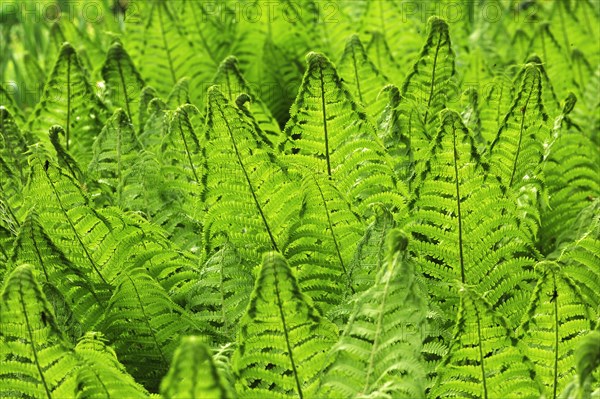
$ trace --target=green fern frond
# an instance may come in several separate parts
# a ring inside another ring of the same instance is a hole
[[[290,227],[290,236],[284,254],[291,268],[295,270],[299,285],[303,292],[312,298],[322,311],[327,311],[330,306],[339,304],[346,291],[354,292],[356,288],[349,272],[349,268],[353,253],[364,229],[362,220],[347,198],[325,177],[307,174],[301,183],[301,197],[302,205],[298,220]]]
[[[357,101],[364,106],[367,114],[374,122],[382,111],[385,106],[384,98],[379,98],[379,92],[387,84],[387,79],[375,66],[369,58],[365,49],[357,34],[352,36],[347,41],[345,49],[338,66],[338,73],[348,85],[352,94]]]
[[[402,209],[403,198],[397,193],[402,191],[394,177],[390,159],[384,153],[384,148],[361,106],[357,104],[337,73],[336,69],[323,54],[311,53],[306,56],[308,67],[296,100],[291,110],[291,118],[285,128],[286,141],[281,146],[286,152],[297,154],[289,160],[302,166],[306,171],[326,176],[332,179],[342,194],[353,199],[359,210],[368,215],[368,205],[375,203],[387,203]]]
[[[361,292],[366,290],[374,284],[377,274],[383,267],[386,260],[386,238],[390,232],[396,225],[393,214],[386,207],[380,206],[375,208],[375,216],[373,220],[366,228],[361,238],[356,241],[356,245],[352,259],[349,263],[348,272],[356,292]]]
[[[543,170],[547,186],[549,199],[548,207],[542,214],[542,227],[540,231],[540,240],[544,251],[549,254],[567,238],[578,214],[596,198],[600,197],[600,182],[598,178],[600,171],[600,152],[583,130],[571,120],[570,114],[577,100],[572,93],[567,99],[562,114],[555,120],[553,132],[553,140],[546,149]]]
[[[430,394],[434,398],[452,397],[471,398],[506,398],[510,397],[529,398],[539,398],[541,394],[541,386],[537,379],[533,364],[524,354],[507,322],[500,316],[496,315],[490,304],[470,287],[463,286],[460,295],[460,305],[453,340],[448,355],[438,368],[439,376]]]
[[[53,125],[61,125],[65,131],[64,141],[66,150],[71,152],[82,162],[88,162],[94,138],[100,132],[106,118],[106,107],[100,100],[89,82],[84,68],[73,47],[66,42],[61,48],[59,56],[49,77],[39,102],[28,118],[27,129],[32,132],[37,139],[43,143],[50,144],[44,136]]]
[[[236,107],[223,96],[215,86],[209,89],[209,97],[204,144],[207,157],[206,204],[208,211],[204,226],[204,238],[209,254],[224,241],[223,234],[235,245],[244,259],[255,265],[262,252],[273,249],[283,249],[286,242],[287,231],[299,209],[295,195],[296,188],[292,185],[286,166],[282,163],[266,148],[253,125],[240,109]]]
[[[263,398],[277,398],[290,397],[309,398],[314,397],[319,381],[321,371],[329,361],[326,353],[337,339],[337,329],[332,323],[321,317],[308,297],[301,293],[293,273],[282,255],[274,252],[264,254],[261,270],[255,285],[246,314],[242,320],[237,340],[238,345],[233,355],[232,364],[234,374],[236,378],[236,389],[241,398],[253,398],[259,396]]]
[[[210,257],[203,266],[199,277],[190,291],[187,301],[188,308],[198,320],[209,323],[227,336],[234,337],[237,330],[237,326],[246,309],[254,283],[254,276],[250,267],[243,264],[241,256],[232,243],[225,243],[222,248]]]
[[[542,96],[542,77],[539,68],[532,64],[527,64],[522,73],[522,82],[511,107],[505,117],[499,130],[491,144],[489,153],[491,165],[490,173],[497,176],[506,191],[513,195],[518,203],[519,216],[525,222],[532,241],[537,237],[540,222],[539,217],[543,194],[543,179],[541,175],[541,163],[543,155],[543,145],[549,140],[550,130],[547,125],[548,117],[544,108]]]
[[[519,330],[520,339],[525,348],[524,352],[533,362],[536,366],[536,372],[546,387],[546,394],[554,398],[563,390],[567,382],[571,380],[575,373],[574,352],[585,333],[591,329],[592,316],[585,300],[581,295],[575,282],[561,271],[561,266],[554,262],[544,261],[535,265],[541,275],[532,294],[529,308],[524,317]]]
[[[392,52],[385,35],[378,30],[370,31],[370,39],[367,45],[366,50],[368,56],[378,70],[382,72],[390,81],[399,84],[403,78],[404,67],[400,66],[392,55]]]
[[[76,388],[75,371],[77,363],[54,317],[52,309],[36,280],[33,268],[29,265],[19,265],[7,277],[3,285],[0,307],[0,360],[2,364],[0,371],[0,395],[10,397],[63,398],[72,397]]]
[[[99,238],[107,235],[110,229],[91,207],[89,200],[82,189],[72,178],[59,168],[47,160],[43,154],[33,154],[31,159],[32,169],[31,177],[26,191],[30,206],[34,206],[47,233],[53,237],[53,241],[78,267],[87,269],[92,280],[108,284],[102,273],[101,267],[95,259],[90,248]]]
[[[530,273],[529,259],[521,257],[527,251],[523,244],[524,238],[518,227],[518,221],[509,211],[513,204],[504,197],[499,185],[492,179],[484,177],[488,166],[478,153],[473,136],[464,125],[459,114],[450,110],[443,110],[441,114],[441,126],[429,149],[430,155],[420,174],[422,182],[415,194],[414,210],[410,221],[410,230],[415,240],[411,240],[411,248],[417,255],[425,276],[432,280],[431,296],[444,305],[443,309],[453,317],[457,293],[451,283],[456,280],[471,284],[480,284],[481,292],[489,291],[489,300],[495,305],[518,293],[512,290]],[[518,303],[511,304],[509,308],[516,312],[524,310],[526,298],[520,298]]]
[[[0,82],[0,106],[6,109],[14,118],[19,127],[23,127],[26,123],[26,119],[23,112],[19,106],[15,101],[10,91],[4,87],[5,82]]]
[[[64,148],[60,141],[60,137],[66,137],[65,131],[61,126],[55,125],[50,128],[48,135],[51,143],[56,153],[56,157],[58,164],[63,170],[68,171],[69,176],[82,185],[84,185],[86,179],[84,174],[76,161]]]
[[[55,244],[38,221],[39,216],[32,209],[26,217],[20,228],[18,235],[15,241],[11,258],[12,264],[16,265],[25,263],[34,265],[46,284],[53,286],[64,297],[70,312],[72,312],[77,325],[70,329],[89,331],[100,321],[105,304],[110,296],[112,288],[102,284],[94,283],[82,268],[73,264]]]
[[[26,154],[28,150],[28,144],[24,134],[22,134],[16,120],[6,107],[0,105],[0,157],[18,178],[22,184],[26,184],[27,170],[28,167]]]
[[[136,68],[131,58],[119,41],[115,41],[109,49],[104,63],[101,70],[102,77],[105,83],[107,95],[106,96],[113,108],[120,108],[124,109],[129,119],[133,122],[140,112],[140,107],[143,103],[139,101],[144,83],[143,79]]]
[[[364,1],[362,7],[355,2],[351,5],[358,10],[364,7],[358,22],[358,31],[362,34],[369,34],[373,32],[379,32],[383,40],[390,44],[391,55],[396,61],[399,68],[395,75],[401,79],[405,76],[409,69],[411,60],[418,54],[418,49],[422,39],[421,27],[422,23],[419,12],[413,15],[408,11],[415,11],[406,4],[398,0],[391,0],[387,1]],[[392,80],[392,83],[398,84],[401,82]],[[394,74],[389,75],[393,79]]]
[[[179,337],[188,334],[200,334],[204,332],[202,328],[196,326],[187,313],[173,302],[162,287],[144,271],[138,269],[123,273],[105,311],[103,329],[110,340],[121,362],[126,366],[130,373],[150,391],[157,391],[159,383],[158,379],[167,372],[173,354],[178,344]]]
[[[230,399],[234,397],[233,391],[215,363],[209,349],[199,336],[183,337],[179,346],[175,352],[169,371],[161,383],[161,395],[167,399],[203,398],[210,399]]]
[[[102,203],[110,203],[126,210],[129,200],[132,196],[128,191],[129,182],[136,177],[130,173],[141,149],[141,146],[137,139],[132,125],[125,111],[118,108],[110,118],[94,142],[92,159],[88,167],[88,176],[101,185],[104,196]]]
[[[94,399],[118,397],[136,399],[148,398],[148,392],[129,375],[122,364],[118,360],[113,349],[109,346],[101,333],[89,332],[80,340],[75,348],[75,353],[80,364],[77,375],[77,399]]]
[[[233,56],[229,56],[222,61],[214,78],[213,83],[218,86],[220,91],[231,101],[235,101],[243,92],[251,97],[249,109],[257,121],[259,126],[266,134],[266,143],[272,146],[280,140],[281,131],[277,122],[266,105],[259,97],[260,92],[257,92],[256,87],[254,87],[247,82],[239,68],[237,59]],[[262,88],[258,87],[259,91]]]
[[[426,318],[426,301],[416,279],[415,265],[407,253],[408,237],[398,230],[392,230],[387,239],[387,262],[379,271],[375,284],[361,295],[339,341],[330,353],[334,360],[324,375],[321,393],[328,397],[378,397],[417,398],[425,396],[425,371],[420,356]]]
[[[598,328],[584,336],[575,353],[577,360],[577,374],[572,383],[567,386],[561,395],[561,399],[570,399],[597,398],[600,393],[600,388],[597,387],[600,380],[600,328]]]
[[[401,107],[401,95],[399,89],[393,85],[388,85],[379,93],[380,97],[387,93],[388,99],[387,104],[380,115],[377,121],[377,132],[382,141],[387,152],[393,160],[394,164],[394,171],[397,177],[410,188],[415,178],[415,169],[414,150],[412,146],[409,126],[404,125],[409,118],[405,108]]]
[[[444,20],[437,17],[431,17],[428,21],[428,37],[411,71],[404,80],[401,91],[403,107],[408,108],[406,112],[410,121],[408,135],[411,139],[417,160],[422,160],[424,156],[423,150],[426,150],[428,141],[434,137],[437,126],[436,116],[457,94],[455,78],[455,55],[451,45],[448,25]]]
[[[128,24],[127,34],[124,43],[132,57],[137,60],[140,74],[145,78],[146,83],[151,85],[163,96],[167,96],[171,90],[182,78],[186,77],[190,79],[190,97],[193,102],[201,103],[201,85],[209,82],[211,77],[215,73],[214,69],[201,58],[193,49],[186,37],[176,13],[176,4],[162,1],[154,1],[138,5],[136,18]],[[196,67],[199,65],[205,65],[205,67]],[[176,106],[183,104],[179,102]]]

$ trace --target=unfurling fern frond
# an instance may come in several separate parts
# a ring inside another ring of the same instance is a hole
[[[417,160],[423,160],[430,140],[434,137],[437,126],[437,115],[457,94],[455,78],[455,55],[451,45],[448,24],[442,19],[435,17],[431,17],[428,22],[429,35],[411,71],[406,78],[401,88],[402,100],[402,107],[405,108],[404,124],[408,130],[408,135]]]
[[[187,305],[196,319],[210,324],[226,336],[234,337],[237,330],[239,320],[245,312],[254,283],[254,276],[252,272],[252,268],[244,264],[240,255],[232,243],[227,242],[208,259],[202,269],[197,280],[191,288],[187,300]]]
[[[362,43],[357,35],[352,35],[348,40],[343,54],[339,63],[338,70],[340,75],[348,85],[352,94],[357,101],[364,106],[367,114],[374,122],[382,111],[385,106],[385,101],[384,97],[379,97],[379,92],[387,84],[387,79],[375,66],[370,59]]]
[[[162,381],[160,389],[162,397],[169,399],[201,398],[212,399],[232,399],[234,395],[227,379],[222,375],[213,358],[210,350],[199,336],[182,337],[181,342],[174,355],[169,371]]]
[[[0,368],[0,395],[8,397],[64,398],[73,396],[76,388],[75,370],[77,362],[56,321],[51,307],[36,280],[33,268],[29,265],[19,265],[8,275],[3,286],[0,304]]]
[[[123,209],[127,209],[132,196],[128,191],[128,187],[136,176],[132,176],[133,167],[141,150],[141,146],[137,139],[130,121],[124,110],[118,109],[108,121],[94,143],[92,159],[88,167],[88,176],[98,182],[103,190],[103,201],[95,200],[101,203],[111,203]]]
[[[470,287],[463,286],[460,293],[460,305],[453,340],[448,355],[438,368],[439,376],[435,386],[430,393],[433,398],[507,398],[511,397],[528,398],[540,398],[541,387],[536,375],[532,362],[524,355],[512,330],[504,319],[495,313],[490,304]]]
[[[233,102],[243,93],[251,96],[249,110],[256,119],[260,129],[266,133],[265,142],[272,146],[280,140],[281,131],[277,122],[264,102],[260,99],[260,87],[254,87],[247,82],[239,68],[237,59],[233,55],[223,60],[219,67],[213,82],[226,97]]]
[[[542,227],[540,231],[540,239],[543,251],[548,254],[560,246],[561,242],[568,241],[576,222],[578,214],[596,198],[600,197],[600,182],[597,178],[600,174],[600,152],[583,129],[572,121],[570,115],[575,106],[576,98],[572,93],[566,101],[561,115],[555,120],[552,141],[546,150],[547,154],[544,160],[543,169],[545,180],[547,185],[549,200],[548,207],[542,212]]]
[[[244,259],[254,265],[259,261],[261,252],[274,249],[283,250],[287,239],[289,225],[297,218],[298,200],[295,196],[296,188],[292,184],[286,166],[278,160],[263,142],[251,121],[241,110],[228,101],[215,86],[209,89],[206,132],[203,143],[208,165],[206,181],[206,205],[208,210],[204,225],[204,233],[205,245],[209,254],[226,241],[231,241]]]
[[[62,296],[77,325],[69,327],[72,329],[89,331],[100,321],[105,305],[111,293],[111,287],[103,284],[94,283],[83,267],[74,265],[55,244],[40,224],[35,210],[30,210],[21,226],[13,248],[12,263],[16,265],[27,263],[33,265],[43,278],[44,282],[55,288],[52,292],[56,292]],[[79,336],[75,331],[67,331],[73,335]]]
[[[107,93],[107,97],[114,108],[121,108],[125,110],[129,120],[137,122],[137,118],[140,112],[140,97],[144,85],[144,81],[135,66],[133,61],[120,42],[116,41],[109,49],[104,63],[101,70],[102,77],[105,83]]]
[[[426,324],[426,301],[417,279],[414,262],[407,251],[408,237],[402,232],[393,229],[388,237],[387,261],[379,271],[375,284],[361,295],[340,339],[331,352],[334,361],[324,375],[322,390],[323,397],[359,397],[422,398],[425,394],[425,370],[420,355]]]
[[[163,288],[143,270],[134,270],[121,275],[113,295],[105,311],[103,329],[111,341],[120,360],[134,377],[152,391],[157,391],[160,376],[164,375],[168,369],[173,353],[178,345],[178,337],[188,334],[201,334],[205,332],[193,322],[188,314],[171,300]]]
[[[87,74],[73,47],[66,42],[60,50],[60,54],[45,86],[40,100],[28,120],[27,129],[32,132],[37,139],[51,148],[49,141],[45,136],[51,126],[56,125],[62,126],[65,131],[64,145],[67,151],[71,151],[78,160],[85,163],[89,162],[93,141],[101,130],[106,118],[106,107],[101,101],[88,81]]]
[[[364,228],[361,218],[353,208],[348,199],[344,197],[328,179],[318,175],[308,175],[302,180],[301,195],[302,205],[298,220],[291,226],[289,242],[284,254],[291,268],[295,270],[299,285],[303,292],[312,298],[324,313],[330,306],[339,304],[346,291],[354,292],[355,288],[349,272],[349,267],[354,250]]]
[[[593,312],[589,307],[574,281],[565,274],[558,263],[550,261],[543,261],[536,265],[540,275],[538,282],[532,294],[529,308],[525,315],[519,329],[520,339],[525,348],[525,353],[533,362],[536,366],[536,372],[545,386],[547,396],[555,398],[564,388],[566,383],[572,379],[575,373],[574,352],[585,333],[591,329],[591,320],[595,319]]]
[[[385,203],[402,208],[403,200],[398,193],[403,190],[395,180],[391,166],[391,162],[384,153],[384,148],[361,106],[356,103],[331,62],[323,54],[311,53],[307,55],[308,67],[295,102],[291,110],[291,118],[285,128],[286,141],[281,145],[286,152],[296,154],[289,160],[302,166],[308,172],[326,176],[334,182],[342,194],[353,199],[354,203],[363,214],[369,215],[368,204]]]
[[[279,398],[290,397],[309,398],[314,397],[321,371],[328,364],[327,352],[337,339],[337,328],[330,322],[322,317],[312,305],[312,301],[301,292],[294,276],[283,256],[277,253],[271,252],[264,255],[262,267],[254,288],[246,314],[242,320],[237,342],[238,346],[233,354],[232,365],[236,381],[236,389],[241,398]]]
[[[422,182],[415,195],[414,209],[410,230],[416,240],[411,240],[411,248],[417,255],[425,276],[432,280],[431,294],[435,301],[443,302],[443,308],[453,319],[458,291],[452,287],[454,280],[477,285],[481,292],[488,292],[488,300],[494,305],[504,306],[508,298],[519,293],[512,289],[530,274],[530,261],[521,255],[527,251],[523,244],[524,238],[518,227],[518,220],[509,212],[512,203],[504,198],[499,185],[495,180],[484,176],[488,166],[478,153],[473,136],[463,124],[461,116],[454,111],[444,110],[441,114],[441,126],[430,148],[430,154],[420,174]],[[519,320],[521,311],[526,308],[527,298],[520,298],[518,302],[507,307]]]
[[[101,399],[115,397],[137,399],[148,398],[148,392],[129,375],[122,364],[118,360],[112,348],[106,344],[106,340],[101,333],[89,332],[80,340],[75,348],[75,354],[80,364],[77,375],[77,399]]]
[[[508,196],[514,196],[520,216],[526,225],[532,243],[537,237],[540,223],[539,216],[544,193],[541,165],[543,154],[543,147],[549,139],[550,130],[547,125],[548,117],[545,111],[542,97],[543,87],[542,76],[539,68],[533,64],[527,64],[521,74],[522,82],[519,90],[516,94],[511,107],[506,115],[496,136],[490,145],[490,158],[491,164],[490,173],[497,176]]]

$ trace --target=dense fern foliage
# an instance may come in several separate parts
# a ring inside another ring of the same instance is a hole
[[[425,1],[385,0],[287,1],[101,1],[0,1],[0,397],[15,398],[486,398],[600,398],[600,3],[592,0],[521,1],[513,0]]]

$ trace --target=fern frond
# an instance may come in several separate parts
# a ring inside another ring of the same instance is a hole
[[[519,330],[520,339],[525,348],[525,353],[533,362],[536,366],[536,371],[546,388],[546,394],[555,398],[564,388],[567,382],[571,380],[575,373],[574,352],[585,333],[591,329],[591,322],[594,318],[591,313],[575,282],[565,275],[558,263],[544,260],[536,265],[540,275],[536,286],[532,294],[529,308],[524,317]]]
[[[124,109],[129,119],[133,122],[140,112],[140,97],[144,83],[143,79],[136,68],[130,56],[119,41],[115,41],[109,49],[104,63],[101,70],[102,77],[105,83],[107,95],[106,96],[113,108],[120,108]]]
[[[223,239],[218,237],[225,235],[241,253],[242,258],[256,264],[262,252],[271,249],[283,249],[286,242],[287,231],[299,209],[295,195],[295,190],[285,166],[264,145],[252,123],[241,110],[230,103],[215,86],[209,89],[209,98],[206,124],[205,145],[208,167],[206,185],[206,204],[208,211],[204,226],[204,240],[210,254],[212,249],[218,248]]]
[[[77,399],[95,399],[116,397],[129,398],[148,398],[148,392],[129,375],[122,364],[118,360],[113,349],[106,344],[106,340],[101,333],[89,332],[80,340],[75,348],[75,353],[80,364],[77,375]]]
[[[560,396],[561,399],[581,399],[586,397],[595,398],[600,394],[600,388],[598,388],[598,381],[600,381],[600,328],[597,328],[585,336],[577,349],[575,355],[577,359],[577,374],[572,383],[567,386]]]
[[[186,77],[190,79],[190,97],[192,101],[201,103],[202,85],[209,81],[214,72],[214,68],[194,51],[186,37],[176,13],[176,6],[171,3],[162,1],[147,2],[136,7],[139,12],[136,19],[128,24],[127,35],[123,43],[128,49],[133,58],[137,60],[140,74],[145,78],[147,84],[151,85],[163,96],[167,96],[171,90],[182,78]],[[197,65],[204,65],[204,67],[197,67]]]
[[[431,396],[438,398],[450,397],[475,398],[506,398],[510,397],[537,398],[541,397],[541,387],[537,379],[533,365],[518,345],[518,342],[506,321],[500,316],[496,315],[490,304],[471,288],[464,286],[460,294],[460,305],[452,344],[448,355],[438,368],[439,376],[431,392]]]
[[[243,264],[241,256],[231,242],[225,244],[207,260],[202,269],[199,277],[190,291],[187,301],[189,309],[198,320],[209,323],[227,336],[234,337],[239,321],[245,312],[254,283],[254,276],[250,267]]]
[[[352,94],[357,101],[365,107],[365,111],[372,121],[376,120],[385,106],[384,98],[379,96],[379,92],[387,84],[387,79],[375,66],[370,59],[362,43],[357,35],[352,35],[347,41],[345,49],[338,66],[338,73],[347,84]]]
[[[20,265],[13,270],[4,281],[0,306],[0,358],[2,365],[0,369],[0,395],[11,397],[72,397],[76,388],[75,371],[77,363],[56,321],[51,307],[37,282],[33,269],[30,265]]]
[[[218,86],[220,91],[231,101],[235,101],[243,92],[251,97],[249,109],[256,120],[262,131],[266,132],[265,142],[271,146],[280,141],[281,131],[277,122],[266,105],[259,96],[260,92],[257,92],[256,88],[251,85],[247,82],[239,68],[237,59],[233,56],[229,56],[222,61],[214,78],[213,83]]]
[[[85,163],[89,161],[90,152],[95,136],[99,134],[106,118],[106,107],[97,96],[88,80],[86,72],[73,47],[66,42],[62,47],[58,58],[45,86],[40,101],[28,118],[27,128],[43,143],[50,144],[44,136],[53,125],[61,125],[65,131],[64,141],[66,150],[71,151],[80,161]]]
[[[567,99],[562,114],[555,120],[553,132],[553,140],[546,149],[543,170],[547,186],[549,199],[548,207],[542,214],[542,227],[540,231],[540,240],[544,251],[549,254],[566,239],[579,213],[595,198],[600,197],[600,182],[598,178],[600,171],[600,152],[583,130],[571,120],[570,115],[577,99],[572,93]]]
[[[403,82],[401,91],[402,97],[402,105],[406,110],[407,116],[410,121],[408,134],[415,150],[415,156],[418,161],[424,159],[427,143],[434,137],[437,126],[436,116],[457,94],[455,78],[455,55],[451,45],[448,25],[444,20],[436,17],[431,17],[428,21],[428,37],[411,71]]]
[[[525,222],[532,241],[537,237],[539,226],[539,210],[543,193],[543,186],[541,172],[541,164],[543,153],[543,145],[549,138],[550,129],[547,125],[548,116],[545,111],[542,98],[542,77],[539,68],[532,64],[528,64],[521,75],[522,81],[519,91],[517,92],[510,109],[506,115],[499,130],[491,144],[489,153],[491,165],[490,172],[498,177],[505,190],[513,195],[518,204],[521,219]]]
[[[26,184],[27,170],[28,167],[26,154],[28,150],[28,144],[24,134],[22,134],[16,121],[7,108],[0,106],[0,158],[13,172],[22,184]]]
[[[126,366],[130,373],[150,391],[157,391],[159,383],[158,379],[167,372],[173,354],[178,344],[178,338],[186,334],[203,333],[201,329],[196,326],[187,313],[173,302],[162,287],[144,271],[137,269],[122,274],[112,297],[105,311],[103,329],[110,340],[121,362]]]
[[[230,399],[234,397],[233,391],[215,363],[209,349],[199,336],[183,337],[180,344],[175,352],[169,371],[162,381],[160,390],[163,397],[167,399],[203,398],[210,399]]]
[[[499,185],[492,179],[486,179],[485,174],[488,167],[477,151],[474,138],[464,125],[459,114],[448,109],[441,112],[441,126],[430,148],[430,155],[421,172],[422,183],[415,194],[414,210],[410,230],[415,240],[411,240],[411,248],[417,255],[425,276],[432,280],[431,295],[443,304],[443,309],[453,315],[452,307],[456,305],[457,293],[451,286],[455,280],[478,285],[482,292],[489,291],[489,300],[496,306],[509,297],[518,294],[514,290],[530,272],[530,261],[521,255],[526,252],[523,235],[519,229],[518,221],[509,211],[513,203],[504,198]],[[510,304],[511,311],[522,311],[526,305],[526,298],[520,298],[518,303]]]
[[[346,291],[354,292],[356,288],[349,272],[349,267],[355,247],[364,229],[362,220],[347,198],[324,176],[306,174],[301,183],[301,207],[298,220],[291,226],[289,242],[286,246],[284,254],[291,268],[295,270],[299,286],[305,294],[311,297],[322,311],[327,311],[330,306],[339,304]]]
[[[291,270],[282,255],[274,252],[264,254],[261,270],[255,285],[246,314],[242,320],[237,340],[238,344],[232,359],[233,371],[236,378],[236,389],[241,398],[253,398],[259,396],[265,398],[297,397],[306,398],[314,397],[321,371],[328,362],[326,353],[337,339],[337,327],[319,315],[309,298],[302,294]]]
[[[73,313],[77,325],[69,328],[84,331],[89,331],[100,321],[105,305],[109,298],[112,290],[110,286],[94,283],[86,273],[86,270],[73,264],[55,244],[40,224],[35,210],[31,210],[26,217],[20,228],[18,235],[15,241],[11,258],[12,263],[16,265],[25,263],[33,265],[45,282],[55,288],[65,299],[69,311]]]
[[[35,206],[41,223],[47,233],[53,237],[53,241],[78,267],[87,269],[88,274],[93,281],[108,284],[102,273],[101,267],[92,255],[91,246],[96,243],[109,233],[110,229],[91,207],[88,198],[81,187],[59,168],[47,160],[43,154],[33,154],[31,160],[32,172],[27,189],[27,196],[30,206]]]
[[[141,146],[137,139],[132,125],[125,111],[118,108],[110,118],[94,142],[92,159],[88,167],[88,176],[102,186],[104,193],[103,203],[111,203],[123,209],[128,209],[128,202],[132,195],[127,192],[130,181],[136,177],[131,174],[132,167],[141,151]]]
[[[375,284],[361,295],[340,339],[331,352],[334,361],[324,374],[321,392],[328,397],[371,397],[378,396],[416,398],[425,396],[425,372],[420,355],[426,318],[426,303],[416,278],[415,264],[407,253],[408,237],[398,230],[392,230],[387,238],[387,262],[379,271]]]
[[[336,69],[324,55],[310,52],[307,56],[308,69],[305,74],[296,100],[291,110],[291,118],[285,128],[286,142],[281,145],[284,150],[298,155],[290,159],[312,173],[324,175],[332,179],[342,194],[353,199],[359,210],[368,215],[368,205],[375,203],[388,203],[402,208],[403,198],[397,193],[402,190],[395,180],[391,166],[391,162],[384,153],[384,148],[362,108],[357,104],[337,73]]]

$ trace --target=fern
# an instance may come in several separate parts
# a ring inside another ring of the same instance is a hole
[[[261,270],[252,293],[246,314],[242,320],[237,340],[238,344],[232,359],[233,371],[236,378],[236,389],[241,397],[301,397],[313,397],[319,381],[320,372],[328,362],[326,353],[337,338],[337,327],[319,315],[308,298],[301,293],[295,278],[285,260],[280,254],[271,252],[264,255]]]
[[[142,386],[135,382],[131,375],[127,373],[124,367],[117,359],[115,352],[108,346],[104,337],[99,333],[87,333],[78,343],[74,350],[81,366],[78,371],[77,380],[77,398],[81,399],[94,398],[126,397],[129,398],[144,398],[148,397],[148,393]]]
[[[348,90],[341,80],[331,62],[323,54],[311,53],[307,56],[308,69],[305,74],[302,85],[291,111],[291,118],[285,129],[286,139],[282,146],[286,151],[299,154],[294,160],[306,170],[326,176],[332,179],[343,194],[355,199],[355,203],[360,211],[365,212],[369,204],[383,202],[401,207],[403,200],[396,194],[397,184],[394,178],[389,159],[384,155],[383,146],[377,138],[374,129],[361,107],[356,104]]]
[[[323,392],[328,397],[408,397],[413,398],[424,397],[425,372],[420,359],[420,351],[425,323],[426,304],[416,278],[415,267],[407,252],[408,238],[404,233],[393,230],[388,237],[388,258],[386,264],[381,268],[374,285],[361,295],[339,341],[331,352],[334,361],[324,376]]]
[[[175,304],[160,285],[144,272],[136,270],[123,274],[105,311],[103,330],[112,342],[119,357],[134,377],[151,390],[155,390],[159,387],[157,379],[167,371],[177,343],[174,337],[195,333],[202,334],[202,328],[197,327],[186,312]]]
[[[416,149],[415,156],[418,161],[423,159],[422,151],[427,149],[427,142],[434,137],[436,125],[435,120],[436,116],[456,94],[454,51],[451,46],[448,26],[445,21],[436,17],[431,17],[428,22],[429,34],[421,52],[411,71],[404,81],[401,91],[403,105],[411,109],[406,111],[408,120],[404,121],[412,147]]]
[[[88,80],[86,72],[75,50],[70,44],[66,43],[62,47],[57,60],[45,86],[40,101],[29,117],[26,127],[42,142],[49,144],[44,136],[52,125],[61,125],[65,131],[64,143],[67,151],[71,150],[83,161],[89,160],[89,153],[94,139],[99,133],[106,117],[106,107],[96,95]]]
[[[530,260],[520,256],[527,251],[523,244],[524,238],[518,227],[518,220],[509,212],[512,203],[504,199],[499,184],[484,176],[488,166],[478,153],[473,136],[464,125],[460,116],[454,111],[446,110],[441,112],[441,126],[430,148],[430,155],[421,174],[422,184],[417,190],[410,230],[415,238],[411,243],[411,249],[418,254],[423,273],[436,285],[431,291],[431,295],[443,304],[443,308],[447,311],[456,305],[457,293],[454,281],[459,280],[463,283],[480,285],[481,292],[488,291],[489,301],[496,307],[513,295],[509,292],[530,276]],[[515,317],[520,317],[519,312],[524,310],[525,304],[517,291],[515,295],[516,303],[510,303],[511,312],[516,312]]]
[[[134,65],[132,60],[119,41],[116,41],[110,48],[107,54],[106,59],[102,67],[102,74],[105,84],[107,93],[107,97],[114,108],[123,108],[131,121],[135,121],[134,117],[138,115],[140,111],[140,103],[139,98],[144,85],[144,81]]]
[[[12,271],[5,280],[2,291],[2,301],[0,305],[0,356],[3,366],[0,372],[0,391],[3,396],[18,397],[24,396],[54,398],[71,397],[76,387],[75,372],[77,363],[56,321],[51,307],[43,294],[30,265],[20,265]]]
[[[567,381],[571,378],[575,371],[574,352],[584,334],[591,329],[590,309],[586,307],[586,303],[575,283],[567,276],[562,273],[558,264],[551,262],[542,262],[535,266],[539,271],[540,275],[537,285],[532,294],[530,306],[524,317],[520,330],[522,335],[521,340],[527,348],[525,352],[530,359],[537,365],[536,370],[546,388],[546,392],[549,396],[554,397],[563,390]]]
[[[431,393],[431,397],[481,397],[485,398],[508,397],[539,398],[541,393],[541,388],[531,361],[522,352],[515,337],[506,321],[500,316],[496,315],[487,301],[476,293],[472,288],[465,286],[461,289],[460,306],[453,338],[449,354],[440,365],[438,381]]]
[[[172,363],[168,373],[163,380],[161,384],[161,393],[164,398],[187,398],[194,397],[203,398],[226,399],[233,398],[234,394],[229,386],[227,381],[221,374],[209,350],[199,337],[192,336],[183,338],[174,355]],[[192,375],[188,374],[192,369]]]
[[[357,101],[364,106],[367,114],[371,119],[375,119],[381,112],[384,106],[383,99],[378,99],[379,91],[387,84],[387,78],[381,74],[369,58],[363,45],[357,35],[353,35],[348,40],[339,64],[338,71],[340,75],[349,86],[352,94]]]
[[[256,262],[259,254],[266,250],[284,248],[286,232],[298,209],[294,203],[293,195],[294,189],[284,167],[262,143],[254,126],[241,110],[229,102],[214,86],[209,91],[209,99],[206,123],[205,149],[208,159],[206,206],[208,211],[204,226],[204,237],[209,252],[219,247],[219,235],[226,235],[241,253],[242,258]]]

